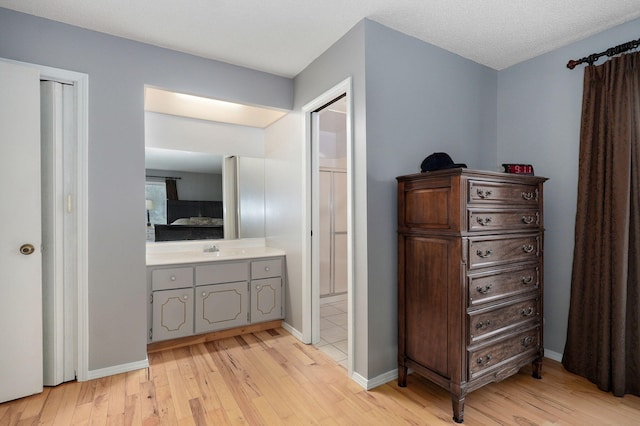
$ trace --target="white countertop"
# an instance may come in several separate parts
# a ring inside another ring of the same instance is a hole
[[[146,266],[155,266],[188,263],[213,262],[218,261],[237,260],[279,256],[284,256],[285,252],[282,250],[262,245],[259,241],[252,240],[243,242],[229,241],[205,241],[182,243],[170,243],[166,244],[158,243],[151,245],[147,245],[146,260]],[[203,250],[215,244],[219,251],[209,252]]]

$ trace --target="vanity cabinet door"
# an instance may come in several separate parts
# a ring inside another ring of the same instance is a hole
[[[201,333],[242,326],[248,324],[249,294],[247,281],[239,282],[201,286],[196,287],[195,308],[195,333]]]
[[[193,288],[156,291],[152,292],[152,341],[157,341],[176,338],[191,335],[193,334]]]
[[[255,280],[251,282],[251,322],[256,323],[283,318],[282,303],[282,279],[279,277],[274,278]]]

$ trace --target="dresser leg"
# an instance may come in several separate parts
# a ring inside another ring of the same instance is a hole
[[[453,418],[456,423],[463,423],[464,419],[464,408],[465,396],[460,396],[452,395]]]
[[[533,373],[532,371],[532,376],[537,379],[542,379],[542,357],[540,357],[532,362],[532,367]]]
[[[401,387],[406,387],[407,380],[407,376],[408,368],[405,366],[399,366],[398,369],[398,386]]]

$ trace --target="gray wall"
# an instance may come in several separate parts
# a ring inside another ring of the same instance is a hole
[[[366,91],[367,155],[368,289],[369,379],[391,370],[397,361],[397,233],[397,207],[396,176],[420,172],[420,162],[432,152],[443,151],[449,153],[456,162],[466,163],[470,168],[496,170],[496,99],[497,77],[495,71],[371,21],[366,21]]]
[[[305,105],[346,79],[352,77],[353,144],[353,171],[356,188],[366,188],[366,104],[365,81],[365,21],[361,21],[294,79],[294,109],[298,111]],[[354,367],[356,372],[367,378],[369,349],[367,327],[368,320],[367,293],[367,262],[366,191],[354,191],[354,274],[355,280],[353,297],[355,306],[353,314],[356,331],[354,335]],[[311,285],[303,280],[307,277],[299,277],[300,285]],[[305,158],[300,156],[298,165],[305,165]],[[298,139],[295,143],[305,143]],[[299,241],[303,241],[302,234]]]
[[[579,138],[584,64],[573,70],[566,69],[567,60],[577,59],[638,38],[640,26],[640,20],[635,20],[605,32],[509,68],[498,73],[498,162],[521,162],[533,164],[536,174],[550,178],[545,188],[545,348],[561,354],[565,345],[573,252],[577,191]],[[606,56],[597,63],[605,62]]]
[[[143,89],[146,84],[177,91],[228,100],[291,109],[293,91],[292,81],[285,78],[142,44],[0,8],[0,57],[85,73],[89,74],[89,158],[88,171],[89,213],[88,246],[89,348],[89,369],[93,370],[140,361],[146,359],[146,339],[145,230],[140,218],[144,216],[144,128]]]

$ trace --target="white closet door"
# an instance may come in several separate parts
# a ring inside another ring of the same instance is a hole
[[[41,392],[43,387],[42,324],[41,216],[40,165],[40,108],[39,71],[27,67],[0,61],[0,179],[2,183],[2,201],[0,205],[0,221],[2,228],[0,242],[0,339],[2,346],[0,353],[0,403]]]
[[[48,213],[42,219],[43,311],[43,323],[44,385],[53,386],[75,379],[75,335],[73,310],[74,302],[74,286],[76,282],[75,265],[68,260],[75,258],[76,236],[76,210],[74,206],[75,194],[75,128],[74,123],[75,111],[74,89],[72,85],[51,81],[40,81],[41,100],[42,198],[42,209]]]

